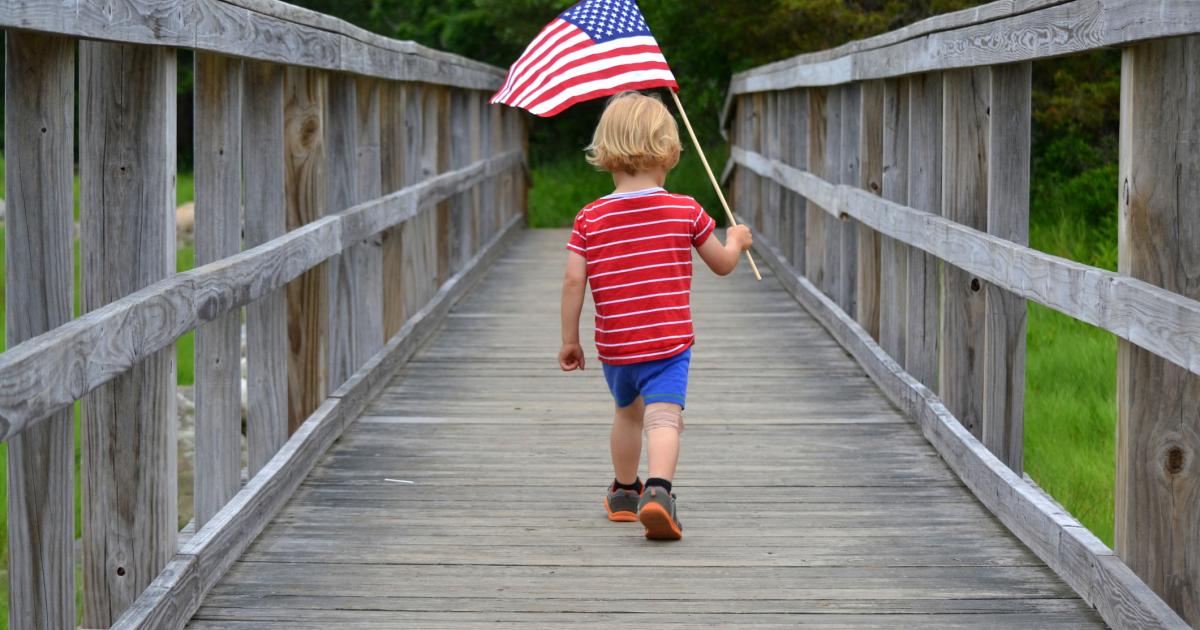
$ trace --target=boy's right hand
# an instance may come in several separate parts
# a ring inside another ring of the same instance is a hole
[[[749,250],[753,244],[753,237],[749,228],[744,225],[737,225],[728,228],[726,238],[727,242],[733,245],[743,252]]]
[[[564,343],[558,354],[558,359],[561,369],[566,372],[572,371],[577,369],[583,371],[585,364],[585,359],[582,347],[579,343]]]

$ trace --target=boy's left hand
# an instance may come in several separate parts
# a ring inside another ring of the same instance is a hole
[[[566,372],[572,371],[577,369],[583,371],[585,364],[585,359],[582,347],[579,343],[568,343],[563,345],[558,354],[558,359],[561,369]]]

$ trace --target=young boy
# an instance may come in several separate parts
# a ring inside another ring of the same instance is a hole
[[[596,346],[616,407],[611,436],[611,456],[616,475],[604,501],[609,520],[642,522],[650,539],[677,540],[683,536],[671,488],[679,452],[691,349],[694,339],[689,298],[692,274],[692,246],[712,271],[723,276],[729,274],[752,243],[750,231],[742,226],[729,228],[725,246],[711,236],[716,224],[692,197],[671,194],[662,189],[668,172],[678,164],[681,147],[676,121],[660,101],[633,91],[612,97],[599,123],[586,158],[591,164],[612,174],[616,191],[584,207],[575,218],[562,294],[562,347],[557,358],[563,371],[584,370],[585,359],[578,335],[585,286],[590,283],[595,309]],[[648,438],[648,478],[644,487],[638,475],[643,430]]]

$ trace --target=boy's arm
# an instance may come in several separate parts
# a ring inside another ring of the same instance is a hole
[[[699,255],[713,272],[721,276],[727,275],[735,269],[742,253],[749,249],[753,243],[753,238],[749,229],[744,224],[728,228],[726,236],[726,244],[721,244],[715,233],[706,239],[698,249]]]
[[[583,370],[585,361],[579,337],[580,316],[584,300],[587,281],[586,259],[577,253],[570,251],[563,283],[561,307],[562,345],[558,357],[560,366],[563,371]]]

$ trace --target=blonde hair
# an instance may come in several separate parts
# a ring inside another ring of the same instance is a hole
[[[611,98],[597,126],[592,143],[586,149],[588,163],[602,170],[634,174],[662,166],[668,171],[677,165],[682,148],[676,121],[659,99],[633,91],[626,91]]]

